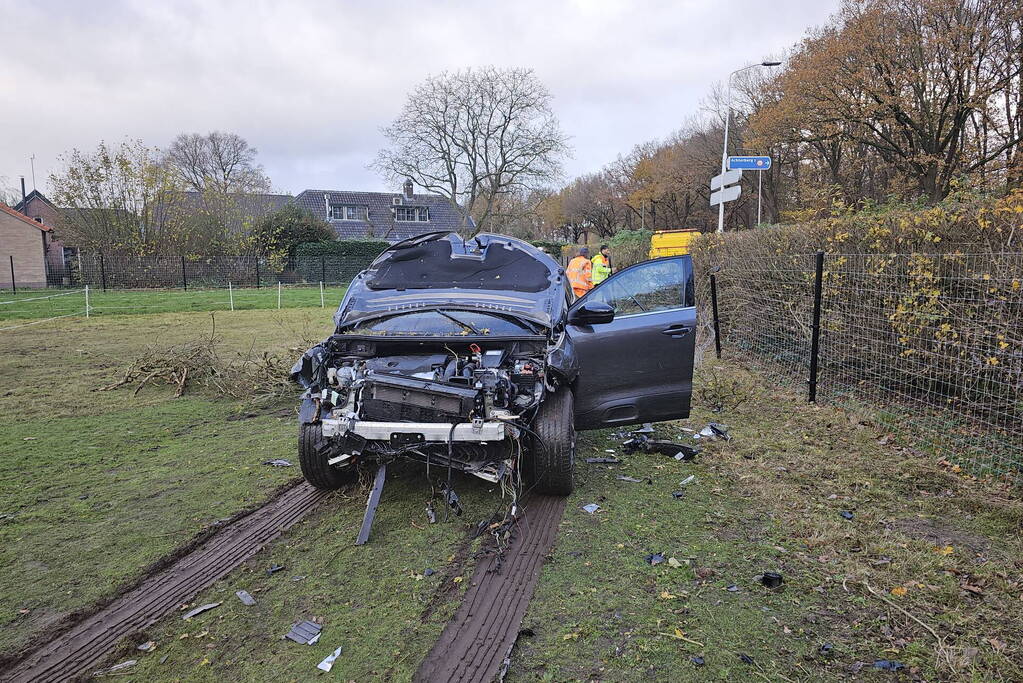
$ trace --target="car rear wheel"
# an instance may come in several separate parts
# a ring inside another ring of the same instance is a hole
[[[357,475],[356,467],[352,464],[342,469],[326,464],[331,455],[328,449],[324,448],[326,441],[322,435],[322,427],[318,424],[300,424],[299,441],[299,461],[304,478],[313,486],[320,489],[330,490],[337,489],[355,479]]]
[[[574,424],[574,396],[569,388],[564,387],[547,396],[539,408],[532,428],[536,435],[532,439],[532,443],[528,481],[537,492],[551,495],[566,496],[573,492],[576,439]]]

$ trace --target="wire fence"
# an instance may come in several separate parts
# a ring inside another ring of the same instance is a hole
[[[353,259],[334,255],[300,256],[280,268],[272,265],[267,259],[253,255],[197,257],[160,255],[132,256],[106,254],[99,252],[77,251],[66,255],[61,264],[47,263],[45,285],[49,287],[81,288],[87,285],[96,290],[158,288],[203,289],[233,286],[259,288],[284,284],[347,284],[360,272],[368,266],[371,259]],[[37,288],[44,283],[32,283]]]
[[[225,310],[230,311],[319,307],[324,308],[337,308],[347,287],[320,283],[287,284],[280,282],[272,286],[258,288],[250,287],[236,287],[230,282],[227,287],[212,289],[166,289],[98,290],[90,287],[49,293],[53,290],[25,290],[0,292],[0,333],[64,318],[143,314]]]
[[[1023,481],[1023,253],[956,254],[913,254],[785,254],[772,258],[727,260],[714,275],[721,341],[725,353],[768,365],[782,382],[808,387],[808,395],[816,390],[816,400],[871,408],[881,422],[908,445],[978,474]],[[812,372],[815,329],[819,332],[816,374]],[[815,293],[819,292],[818,323],[815,327]],[[815,267],[818,257],[822,265],[819,279]]]

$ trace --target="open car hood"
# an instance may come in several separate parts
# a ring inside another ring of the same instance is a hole
[[[484,233],[464,240],[456,233],[436,232],[418,236],[393,245],[378,256],[369,267],[353,280],[334,318],[338,330],[360,321],[398,313],[430,308],[478,309],[511,315],[552,327],[563,319],[567,308],[564,270],[554,259],[528,243],[512,237]]]

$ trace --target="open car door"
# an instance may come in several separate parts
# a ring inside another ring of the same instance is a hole
[[[592,429],[689,417],[697,321],[691,256],[684,255],[643,262],[616,273],[575,302],[569,310],[568,334],[574,344],[580,368],[575,391],[575,423],[577,429]],[[588,324],[598,319],[603,303],[615,310],[611,322]]]

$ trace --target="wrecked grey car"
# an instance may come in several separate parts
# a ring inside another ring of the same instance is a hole
[[[410,458],[449,476],[452,470],[549,494],[566,495],[572,491],[577,431],[688,417],[691,394],[696,316],[690,256],[677,256],[645,262],[620,271],[576,301],[561,265],[523,240],[486,233],[464,240],[455,233],[429,233],[391,246],[352,282],[334,318],[335,333],[305,353],[292,370],[292,377],[305,388],[300,413],[299,459],[304,476],[313,486],[333,490],[353,478],[359,461]]]

